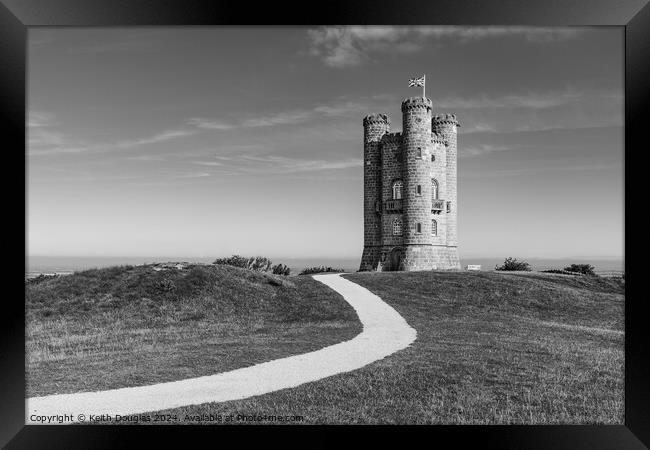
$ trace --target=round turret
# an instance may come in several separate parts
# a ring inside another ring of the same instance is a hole
[[[454,247],[458,246],[457,227],[457,129],[460,125],[455,114],[444,113],[435,115],[432,119],[432,131],[446,142],[446,165],[447,191],[445,197],[445,210],[447,225],[447,235],[446,233],[447,246]]]
[[[378,264],[381,242],[381,165],[381,141],[384,135],[390,131],[390,120],[386,114],[373,114],[367,116],[363,119],[364,135],[364,254],[362,258],[361,270],[374,270]]]
[[[427,245],[431,243],[431,188],[430,153],[432,145],[431,140],[431,100],[423,97],[412,97],[404,100],[401,107],[403,115],[403,127],[402,138],[404,154],[404,225],[404,245]],[[415,261],[409,261],[409,253],[407,249],[407,259],[404,264],[415,266],[421,262]]]

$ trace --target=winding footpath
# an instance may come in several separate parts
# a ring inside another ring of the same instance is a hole
[[[336,274],[313,275],[315,280],[325,284],[338,293],[355,309],[364,330],[352,339],[311,352],[279,359],[247,367],[213,375],[151,385],[92,392],[61,394],[26,399],[26,423],[35,423],[39,420],[36,416],[66,415],[67,423],[77,422],[79,414],[109,415],[113,416],[143,413],[212,402],[223,402],[242,399],[294,387],[338,374],[355,370],[382,359],[410,345],[416,338],[416,331],[391,307],[370,291]]]

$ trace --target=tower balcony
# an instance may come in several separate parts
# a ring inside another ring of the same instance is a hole
[[[445,205],[445,201],[441,199],[433,199],[432,202],[431,212],[434,214],[440,214],[443,210]]]
[[[401,199],[390,199],[392,200],[387,200],[385,204],[385,212],[389,213],[393,213],[402,212],[403,206],[403,200]]]

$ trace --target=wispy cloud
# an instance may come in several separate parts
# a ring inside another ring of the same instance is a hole
[[[30,116],[28,123],[28,152],[30,156],[65,154],[73,153],[102,152],[114,149],[129,149],[152,144],[160,143],[197,134],[197,129],[174,129],[166,130],[148,137],[121,141],[110,143],[89,143],[79,139],[71,137],[57,130],[50,129],[47,121],[43,120],[43,116]],[[143,156],[147,158],[152,156]]]
[[[392,52],[409,53],[419,51],[427,40],[456,38],[461,44],[481,39],[513,36],[522,38],[530,42],[546,42],[570,39],[579,34],[580,30],[575,28],[507,27],[500,26],[490,27],[429,26],[350,26],[346,27],[324,27],[317,29],[308,30],[309,54],[320,57],[327,66],[340,68],[359,65],[370,58],[371,54]]]
[[[371,111],[378,102],[378,100],[373,99],[365,101],[347,101],[335,102],[317,105],[312,108],[281,111],[265,115],[253,117],[243,118],[239,120],[228,121],[217,119],[195,117],[187,120],[185,124],[202,129],[213,130],[229,130],[241,128],[246,128],[269,127],[281,125],[292,125],[305,123],[311,120],[329,117],[342,117],[362,114],[366,114]]]
[[[212,167],[223,166],[223,164],[222,162],[214,161],[191,161],[191,163],[199,165],[208,166]]]
[[[572,103],[584,98],[587,94],[583,92],[579,92],[571,90],[557,91],[542,93],[531,92],[518,94],[512,94],[501,96],[489,96],[483,95],[471,98],[442,98],[436,101],[437,107],[455,109],[512,108],[544,109]]]
[[[222,156],[214,156],[221,164],[221,169],[225,172],[245,174],[284,174],[302,172],[313,172],[331,170],[340,170],[362,166],[362,160],[357,158],[352,158],[332,161],[317,159],[306,159],[296,158],[274,155],[244,155]]]
[[[514,150],[514,147],[506,146],[491,145],[487,144],[482,144],[482,145],[463,147],[459,148],[459,157],[466,158],[480,156],[491,153],[505,151]]]
[[[53,114],[45,112],[29,112],[27,120],[27,127],[34,128],[52,126],[54,122],[54,118]]]
[[[196,134],[196,130],[169,129],[149,137],[131,140],[127,140],[119,142],[113,145],[107,145],[110,147],[127,148],[131,148],[144,145],[159,143]]]
[[[483,178],[492,177],[513,176],[534,173],[565,172],[587,172],[594,171],[619,170],[623,168],[622,163],[612,163],[608,164],[588,164],[570,165],[558,166],[536,167],[525,167],[513,169],[501,169],[486,171],[468,173],[464,174],[473,178]]]
[[[236,127],[236,125],[221,121],[203,118],[191,118],[187,120],[187,124],[193,126],[204,129],[219,130],[228,130]]]

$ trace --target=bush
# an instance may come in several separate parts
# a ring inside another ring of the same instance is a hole
[[[569,266],[564,268],[565,271],[569,272],[580,273],[582,274],[595,276],[594,268],[592,265],[588,264],[572,264]]]
[[[271,260],[265,257],[257,256],[249,258],[247,266],[248,269],[260,272],[268,272],[271,268],[273,264]]]
[[[243,268],[248,268],[248,264],[249,258],[243,257],[238,255],[234,255],[226,258],[220,258],[215,260],[212,264],[219,265],[228,265]]]
[[[315,267],[309,267],[302,270],[299,275],[306,275],[319,273],[336,272],[344,272],[344,270],[342,269],[337,269],[330,267],[321,266],[317,266]]]
[[[565,270],[555,269],[550,269],[546,270],[542,270],[541,272],[546,273],[560,274],[571,275],[576,275],[576,273],[574,272],[570,272]]]
[[[39,283],[52,279],[57,278],[60,276],[57,274],[49,275],[43,274],[39,274],[38,276],[31,278],[26,279],[25,282],[26,285],[32,285],[41,284]]]
[[[278,264],[274,266],[273,265],[272,272],[273,274],[287,276],[290,274],[290,268],[287,266],[282,264]]]
[[[494,270],[501,271],[531,271],[530,267],[528,263],[524,261],[519,261],[515,258],[509,257],[504,260],[503,266],[496,266]]]

